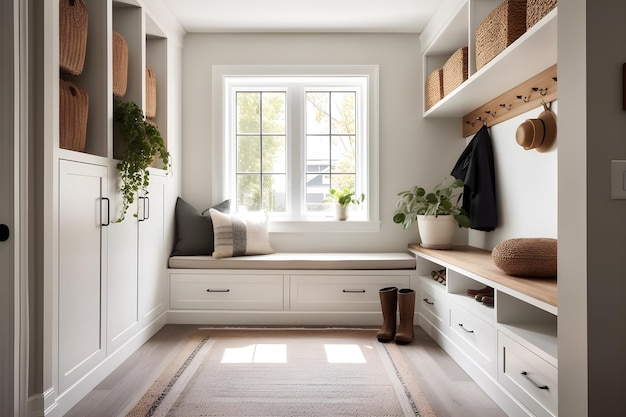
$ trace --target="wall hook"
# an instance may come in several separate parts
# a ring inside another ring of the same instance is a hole
[[[540,95],[543,96],[547,95],[548,90],[547,86],[546,88],[540,89],[539,90]]]
[[[511,110],[512,106],[510,103],[508,106],[505,104],[500,104],[500,107],[506,109],[507,111]]]

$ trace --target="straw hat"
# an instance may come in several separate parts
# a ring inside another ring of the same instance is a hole
[[[536,149],[539,152],[546,152],[551,149],[556,139],[557,129],[557,123],[555,114],[544,104],[544,111],[535,119],[528,119],[518,126],[516,133],[516,142],[526,150]]]

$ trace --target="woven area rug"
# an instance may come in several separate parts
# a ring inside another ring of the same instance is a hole
[[[168,416],[173,417],[228,416],[369,416],[407,416],[434,417],[435,415],[400,352],[401,346],[377,343],[375,330],[345,329],[199,329],[126,417]]]

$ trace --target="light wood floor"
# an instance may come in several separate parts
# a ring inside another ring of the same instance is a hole
[[[179,345],[200,326],[190,325],[166,325],[154,336],[64,416],[69,417],[105,417],[124,416],[173,358]],[[506,415],[436,343],[422,330],[416,327],[416,335],[413,343],[402,347],[405,358],[411,366],[421,386],[438,417],[502,417]]]

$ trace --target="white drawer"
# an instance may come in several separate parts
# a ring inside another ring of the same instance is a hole
[[[498,336],[498,347],[501,357],[499,361],[498,380],[502,385],[531,411],[534,415],[541,417],[558,416],[558,369],[534,353],[527,349],[499,331]]]
[[[170,274],[170,305],[172,309],[236,310],[283,310],[283,275],[209,275],[187,274]]]
[[[493,326],[467,310],[451,302],[450,309],[450,335],[474,361],[490,374],[495,377],[496,367],[496,332]]]
[[[442,331],[445,331],[447,306],[446,307],[445,288],[443,285],[436,283],[434,285],[439,285],[442,287],[440,292],[431,284],[420,280],[420,288],[417,301],[419,314],[433,326]]]
[[[380,288],[395,286],[399,288],[409,288],[410,276],[360,275],[291,275],[290,280],[290,309],[297,311],[346,311],[357,312],[380,311],[380,303],[379,292]]]

